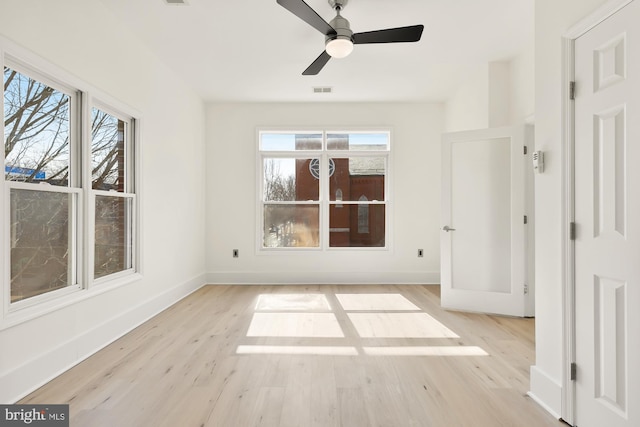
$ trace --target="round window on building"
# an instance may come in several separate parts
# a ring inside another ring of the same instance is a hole
[[[313,177],[317,179],[319,179],[320,173],[320,160],[316,158],[310,160],[309,166],[309,170]],[[329,176],[333,175],[335,171],[335,164],[334,160],[330,158],[329,161]]]

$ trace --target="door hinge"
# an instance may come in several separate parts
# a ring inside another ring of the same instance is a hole
[[[526,214],[524,217],[524,224],[528,224],[528,218]]]
[[[575,362],[570,364],[570,380],[572,381],[576,381],[577,379],[577,366]]]
[[[576,83],[575,81],[571,81],[569,84],[569,99],[571,100],[575,100],[576,96]]]
[[[570,240],[576,240],[576,224],[575,222],[571,222],[569,225],[569,236]]]
[[[524,293],[525,295],[529,294],[529,288],[528,284],[524,284]]]
[[[527,155],[528,151],[528,150],[527,146],[523,146],[523,154],[526,155]]]

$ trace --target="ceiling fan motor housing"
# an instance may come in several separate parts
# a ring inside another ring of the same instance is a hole
[[[327,43],[332,40],[337,39],[345,39],[353,42],[353,33],[350,28],[350,24],[348,20],[340,15],[338,11],[338,15],[334,19],[330,21],[330,25],[336,30],[336,34],[330,34],[325,37],[325,42]]]

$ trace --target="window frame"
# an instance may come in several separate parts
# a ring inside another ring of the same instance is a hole
[[[2,236],[1,243],[5,253],[0,266],[2,289],[0,293],[0,330],[7,328],[122,286],[139,281],[142,277],[141,255],[142,251],[140,199],[141,187],[141,150],[140,113],[103,92],[7,39],[0,37],[0,66],[7,67],[70,96],[69,131],[69,176],[67,186],[58,186],[45,183],[29,183],[4,180],[0,190],[0,208],[3,213]],[[71,194],[74,206],[70,214],[69,241],[75,244],[68,258],[73,264],[74,281],[67,286],[11,303],[11,189],[42,191]],[[95,197],[101,190],[92,190],[91,155],[91,112],[94,107],[124,120],[129,124],[127,132],[131,147],[125,148],[129,154],[126,164],[126,174],[132,182],[126,193],[103,192],[108,196],[125,197],[132,200],[130,220],[131,260],[132,267],[97,279],[93,278],[95,231]],[[3,90],[1,116],[3,125],[0,132],[3,142],[5,137],[4,116],[4,94]],[[4,150],[2,156],[4,162]]]
[[[137,144],[137,120],[133,117],[114,108],[97,98],[90,97],[85,114],[87,118],[91,117],[93,107],[126,123],[127,127],[125,134],[125,149],[124,192],[119,192],[93,189],[92,162],[91,120],[86,121],[85,140],[82,148],[87,154],[84,158],[84,175],[83,186],[88,193],[86,208],[87,230],[91,241],[87,242],[85,269],[87,273],[85,279],[88,288],[108,284],[113,281],[136,273],[139,260],[137,248],[139,244],[137,230],[139,221],[137,214],[138,209],[137,196],[137,156],[136,152]],[[96,196],[122,198],[131,200],[131,227],[130,231],[131,249],[131,267],[126,269],[97,278],[95,276],[95,230]]]
[[[296,127],[284,128],[269,128],[261,127],[256,129],[256,174],[257,178],[256,189],[256,253],[260,255],[267,254],[332,252],[347,251],[391,251],[392,233],[392,196],[391,192],[393,151],[392,146],[393,133],[391,128],[368,127],[362,128],[328,127],[300,128]],[[284,204],[319,204],[319,247],[264,247],[264,207],[272,202],[264,201],[264,160],[268,158],[294,158],[305,159],[320,158],[319,201],[278,202]],[[330,246],[330,207],[339,205],[346,206],[363,204],[358,200],[351,201],[339,200],[331,200],[330,187],[329,160],[335,158],[352,158],[355,157],[383,157],[385,165],[384,186],[384,200],[370,200],[365,203],[369,206],[374,205],[384,205],[385,215],[384,229],[385,237],[384,246]],[[294,150],[286,151],[262,150],[261,142],[263,134],[320,134],[322,138],[322,145],[320,150]],[[385,149],[366,150],[344,149],[346,150],[327,149],[328,139],[329,134],[387,134],[387,144]]]
[[[2,244],[5,249],[5,256],[4,263],[6,271],[2,284],[6,302],[5,306],[8,313],[31,307],[47,301],[74,293],[82,289],[83,265],[80,255],[83,251],[83,196],[81,186],[81,175],[78,171],[81,163],[81,114],[84,94],[57,78],[39,70],[29,65],[12,55],[5,52],[2,56],[2,68],[9,68],[27,77],[69,96],[69,174],[67,186],[51,185],[47,183],[27,183],[3,179],[5,195],[5,232]],[[70,253],[68,257],[68,271],[71,275],[68,285],[63,288],[46,292],[11,303],[11,226],[10,222],[11,214],[11,190],[22,190],[59,193],[74,195],[70,208],[70,222],[68,232],[68,238]],[[2,120],[3,126],[0,133],[5,141],[4,124],[4,89],[2,95]],[[2,156],[4,164],[4,150]]]

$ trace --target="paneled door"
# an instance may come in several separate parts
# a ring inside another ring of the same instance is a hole
[[[525,316],[525,214],[524,148],[525,130],[524,126],[449,133],[442,135],[442,182],[441,277],[441,303],[443,308],[518,316]]]
[[[640,427],[640,103],[640,0],[635,0],[575,40],[575,70],[576,92],[575,102],[574,185],[576,231],[575,235],[576,373],[576,424],[581,427]]]

